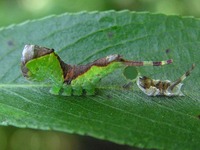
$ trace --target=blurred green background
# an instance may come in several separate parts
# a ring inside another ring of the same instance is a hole
[[[4,27],[13,24],[19,23],[28,20],[35,19],[54,14],[61,14],[65,12],[91,11],[118,10],[122,10],[127,9],[135,11],[147,11],[151,12],[168,14],[200,17],[200,0],[0,0],[0,27]],[[15,128],[16,127],[0,127],[0,150],[66,150],[101,150],[111,149],[120,150],[126,150],[137,149],[135,148],[131,148],[127,146],[123,146],[108,142],[94,139],[89,137],[83,136],[73,135],[57,132]]]
[[[120,10],[127,9],[137,11],[147,11],[168,14],[173,14],[200,17],[200,0],[0,0],[0,27],[22,22],[26,20],[40,18],[52,14],[60,14],[66,12],[74,12],[86,10],[87,11],[92,11],[99,10],[97,11],[112,10]]]

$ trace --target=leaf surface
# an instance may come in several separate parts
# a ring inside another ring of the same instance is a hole
[[[18,127],[24,127],[48,130],[54,130],[90,136],[115,142],[145,148],[170,149],[195,149],[199,148],[200,130],[200,82],[199,78],[200,70],[199,52],[200,48],[200,20],[192,18],[145,13],[137,13],[126,11],[119,12],[110,11],[104,12],[65,14],[58,16],[52,16],[38,20],[28,21],[24,23],[0,29],[0,125],[12,125]],[[122,54],[126,59],[137,60],[164,60],[172,58],[175,62],[170,65],[159,67],[137,67],[137,71],[143,75],[149,76],[155,79],[170,80],[174,80],[181,76],[195,62],[196,67],[190,76],[184,82],[183,93],[187,96],[183,97],[149,97],[140,91],[134,82],[133,87],[125,88],[122,87],[130,81],[126,81],[122,74],[123,69],[115,72],[103,79],[99,85],[95,96],[75,96],[67,97],[50,95],[48,91],[50,85],[46,84],[40,84],[28,81],[22,77],[20,66],[21,53],[25,44],[35,44],[55,49],[59,56],[66,62],[72,64],[85,64],[110,54]]]

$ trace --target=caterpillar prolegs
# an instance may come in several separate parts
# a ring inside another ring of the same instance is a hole
[[[25,45],[22,53],[21,64],[22,62],[21,68],[23,75],[29,79],[39,81],[44,81],[48,80],[52,84],[52,88],[50,89],[50,93],[57,95],[61,93],[61,94],[66,96],[77,95],[82,95],[85,91],[86,95],[95,95],[95,88],[99,81],[107,75],[119,68],[125,66],[160,66],[172,63],[172,59],[165,61],[160,61],[156,62],[150,61],[136,61],[128,60],[124,59],[121,55],[117,54],[110,55],[103,58],[98,59],[92,62],[85,65],[73,65],[67,64],[61,60],[61,58],[55,53],[53,49],[45,48],[47,47],[42,47],[35,45]]]

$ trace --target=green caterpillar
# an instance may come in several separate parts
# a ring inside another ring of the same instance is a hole
[[[47,81],[52,84],[52,88],[50,89],[50,93],[57,95],[61,93],[62,95],[67,96],[76,95],[80,96],[84,92],[88,95],[95,95],[95,88],[99,81],[104,77],[115,70],[121,67],[126,66],[159,66],[172,63],[172,59],[165,61],[156,62],[148,61],[131,61],[123,59],[119,54],[110,55],[106,57],[98,59],[93,62],[89,63],[85,65],[76,65],[74,66],[64,63],[56,53],[51,49],[45,47],[41,47],[36,45],[25,45],[24,49],[22,53],[21,64],[22,62],[21,68],[23,75],[29,79],[39,81]]]

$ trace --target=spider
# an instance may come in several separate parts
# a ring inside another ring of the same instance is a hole
[[[192,67],[184,74],[181,77],[174,81],[166,80],[164,81],[152,79],[148,77],[144,76],[139,76],[137,79],[137,84],[140,89],[146,94],[149,96],[156,96],[160,95],[169,96],[183,96],[185,95],[181,92],[181,88],[183,84],[182,81],[188,76],[189,76],[192,71],[195,67],[195,64],[192,64]]]

